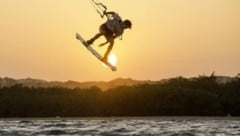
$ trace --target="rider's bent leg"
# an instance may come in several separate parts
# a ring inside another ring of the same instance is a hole
[[[101,33],[99,33],[94,36],[94,37],[87,41],[88,46],[89,45],[93,44],[93,42],[101,36],[104,34]]]
[[[103,61],[107,61],[108,59],[108,57],[113,47],[114,43],[114,38],[113,38],[109,39],[109,41],[110,45],[109,45],[107,50],[103,58],[102,59]]]

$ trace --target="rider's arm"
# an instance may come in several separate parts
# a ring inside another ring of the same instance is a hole
[[[102,14],[107,15],[112,15],[117,14],[115,12],[111,11],[109,12],[105,12]]]
[[[118,33],[115,33],[113,37],[114,39],[122,35],[123,33],[123,31],[122,31]]]
[[[104,12],[104,15],[106,15],[108,19],[112,19],[121,21],[121,17],[115,12],[111,11],[109,12]]]

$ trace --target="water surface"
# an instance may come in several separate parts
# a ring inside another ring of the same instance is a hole
[[[89,136],[99,136],[124,135],[131,135],[135,136],[150,135],[173,136],[240,136],[240,122],[239,118],[213,118],[191,117],[131,117],[127,118],[121,117],[116,117],[112,118],[64,118],[32,119],[0,119],[0,136],[38,136],[51,135],[74,136],[84,135]]]

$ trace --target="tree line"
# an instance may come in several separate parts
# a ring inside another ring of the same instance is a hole
[[[216,80],[216,76],[213,75],[209,76],[200,76],[193,79],[189,79],[181,77],[174,78],[162,83],[131,86],[122,86],[102,92],[98,87],[92,87],[88,89],[82,89],[78,88],[72,89],[56,87],[50,88],[33,88],[25,87],[21,85],[17,85],[10,87],[0,88],[0,117],[54,117],[58,116],[65,117],[96,116],[228,116],[226,115],[236,116],[240,116],[240,80],[239,76],[234,77],[230,82],[220,84]]]

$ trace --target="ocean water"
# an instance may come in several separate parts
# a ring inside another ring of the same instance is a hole
[[[115,117],[111,118],[64,118],[32,119],[0,119],[0,136],[43,136],[47,135],[74,136],[128,136],[146,136],[150,135],[165,136],[240,136],[240,122],[239,118],[213,118],[191,117],[127,117]]]

